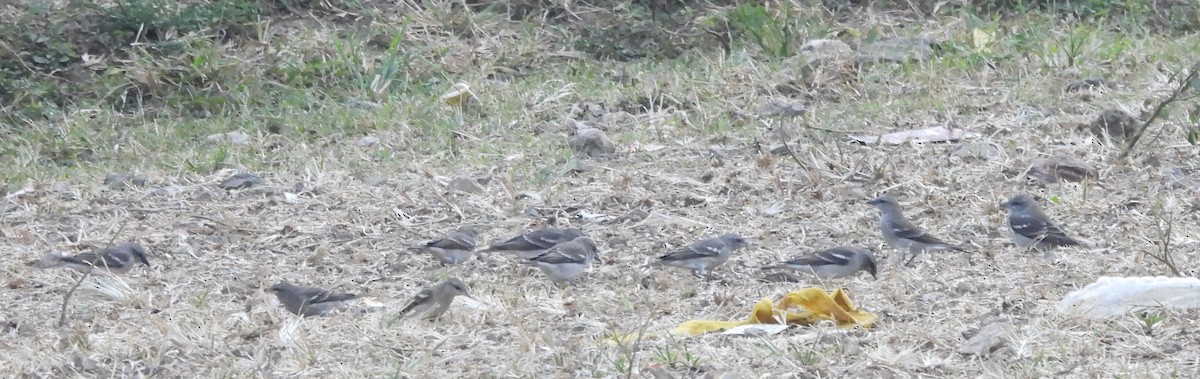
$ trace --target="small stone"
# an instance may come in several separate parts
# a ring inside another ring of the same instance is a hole
[[[1074,182],[1081,182],[1085,180],[1089,180],[1094,181],[1099,180],[1099,173],[1093,166],[1077,158],[1067,155],[1056,155],[1049,158],[1036,160],[1026,172],[1026,176],[1036,180],[1044,184],[1057,183],[1061,181]]]
[[[1181,344],[1177,342],[1173,341],[1168,341],[1161,347],[1160,351],[1165,354],[1173,354],[1178,352],[1182,350],[1183,348]]]
[[[933,56],[932,41],[922,38],[889,38],[870,43],[860,47],[856,60],[860,63],[881,63],[885,62],[900,63],[929,60]]]
[[[943,294],[939,292],[930,292],[932,293],[927,293],[921,296],[921,299],[923,302],[931,304],[936,303],[941,299]]]
[[[223,189],[227,190],[244,189],[253,187],[262,183],[262,180],[257,175],[250,173],[241,173],[233,175],[229,178],[224,180],[219,186]]]
[[[251,137],[247,134],[240,131],[234,131],[230,132],[210,135],[206,137],[206,142],[211,143],[230,143],[236,145],[242,145],[248,143]]]
[[[1124,111],[1113,109],[1109,109],[1104,111],[1091,123],[1087,125],[1088,131],[1099,138],[1104,139],[1106,135],[1110,138],[1116,140],[1126,140],[1133,137],[1138,126],[1136,120],[1130,115]]]
[[[237,131],[227,133],[227,137],[229,142],[236,145],[242,145],[248,143],[251,137],[247,134],[239,131]]]
[[[767,283],[798,283],[802,280],[797,276],[791,273],[785,272],[774,272],[766,275],[759,280]]]
[[[86,372],[96,370],[98,367],[98,363],[93,359],[89,358],[81,353],[76,352],[73,357],[74,368],[80,371]]]
[[[587,162],[576,159],[573,159],[565,164],[568,173],[584,173],[592,171],[596,168],[595,165]]]
[[[358,140],[357,145],[360,147],[369,147],[374,145],[380,142],[379,138],[375,136],[364,136]]]
[[[169,196],[178,194],[183,192],[183,189],[173,186],[169,186],[167,187],[161,187],[155,188],[150,191],[152,195],[159,196]]]
[[[990,354],[1003,347],[1008,343],[1012,335],[1015,331],[1015,326],[1011,324],[1003,322],[993,322],[983,327],[972,337],[959,347],[959,354],[970,355],[977,355],[981,356]]]
[[[358,98],[352,98],[347,101],[347,105],[351,108],[360,109],[382,109],[383,106],[380,103],[364,99]]]
[[[640,279],[640,286],[645,289],[660,291],[670,290],[672,281],[670,277],[662,271],[653,271],[648,275]]]
[[[28,285],[28,281],[22,278],[17,277],[9,280],[5,286],[10,289],[15,289],[22,288]]]
[[[841,60],[852,56],[854,53],[853,49],[847,44],[839,40],[827,39],[809,40],[801,46],[800,50],[809,66],[816,67],[829,62]]]
[[[120,174],[109,174],[102,183],[111,188],[117,189],[132,186],[136,186],[140,187],[145,185],[146,179],[130,175]]]
[[[739,376],[732,371],[728,370],[716,369],[718,370],[714,370],[708,371],[700,378],[705,379],[737,379]]]
[[[844,343],[840,345],[841,351],[843,356],[856,356],[861,354],[861,349],[858,344],[852,343]]]
[[[1088,89],[1092,89],[1104,87],[1109,87],[1109,85],[1103,78],[1089,78],[1080,80],[1070,83],[1065,87],[1064,92],[1068,93]]]
[[[760,108],[758,112],[761,117],[765,117],[772,118],[776,117],[781,118],[793,118],[803,116],[806,112],[806,108],[805,104],[799,101],[781,101],[777,100],[769,103]]]
[[[17,336],[28,338],[33,337],[37,334],[36,328],[29,323],[21,323],[17,329]]]
[[[1162,181],[1169,187],[1175,189],[1196,189],[1200,188],[1200,181],[1193,177],[1194,171],[1183,167],[1173,166],[1162,168]]]
[[[573,150],[583,153],[591,157],[600,157],[610,155],[615,152],[615,147],[605,134],[604,132],[598,129],[589,127],[585,127],[576,131],[575,135],[569,138],[568,143]]]
[[[791,154],[791,151],[788,149],[795,149],[791,146],[797,146],[796,140],[788,144],[780,144],[776,145],[771,148],[770,153],[774,155],[786,156]]]
[[[581,116],[586,120],[593,121],[602,119],[607,112],[604,108],[604,106],[600,104],[592,102],[583,102],[579,105]]]
[[[954,150],[951,155],[955,157],[964,158],[971,158],[983,160],[993,158],[1000,154],[1000,149],[992,144],[979,142],[981,143],[969,143],[961,146]]]
[[[448,190],[452,192],[457,192],[481,195],[486,192],[485,188],[475,179],[467,178],[459,178],[451,181],[448,185]]]
[[[359,179],[364,185],[369,186],[376,186],[382,183],[386,182],[386,178],[382,176],[374,175],[370,175],[364,174],[359,177]]]

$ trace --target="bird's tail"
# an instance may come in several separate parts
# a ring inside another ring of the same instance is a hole
[[[648,263],[646,263],[638,267],[642,270],[648,270],[652,268],[657,267],[662,265],[662,261],[657,259],[654,260]]]
[[[25,265],[41,269],[49,269],[63,266],[66,262],[63,255],[52,253],[47,253],[38,259],[27,262]]]

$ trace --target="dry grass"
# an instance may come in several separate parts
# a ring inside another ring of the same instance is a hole
[[[790,126],[806,170],[768,150],[779,142],[752,110],[778,96],[772,88],[800,75],[792,63],[761,60],[751,50],[724,57],[697,54],[666,63],[599,63],[548,54],[552,33],[523,31],[493,19],[472,25],[492,38],[477,49],[451,35],[424,36],[452,50],[477,54],[455,79],[472,83],[484,111],[459,114],[436,104],[437,94],[385,100],[381,111],[331,103],[303,114],[295,108],[244,119],[158,120],[100,110],[77,110],[50,127],[114,143],[95,148],[92,163],[47,169],[35,131],[13,141],[15,168],[30,190],[0,202],[8,289],[0,293],[5,336],[0,366],[32,376],[317,377],[622,377],[630,356],[604,339],[612,333],[663,332],[688,319],[739,319],[755,302],[802,286],[760,283],[758,268],[791,255],[841,244],[861,244],[885,259],[878,282],[865,277],[809,285],[845,286],[859,305],[883,316],[870,330],[840,331],[826,324],[769,337],[712,337],[643,340],[632,367],[635,377],[658,365],[683,378],[726,370],[740,377],[1159,377],[1200,375],[1197,313],[1171,314],[1148,335],[1136,317],[1106,322],[1076,319],[1053,310],[1058,298],[1105,275],[1162,275],[1166,269],[1143,255],[1154,250],[1160,217],[1175,220],[1172,241],[1180,268],[1198,268],[1197,186],[1172,187],[1164,169],[1197,172],[1196,148],[1181,141],[1182,117],[1167,122],[1167,133],[1127,162],[1113,161],[1119,150],[1072,128],[1111,106],[1141,111],[1143,99],[1161,96],[1171,87],[1158,65],[1178,68],[1198,59],[1196,35],[1167,39],[1098,31],[1081,67],[1066,69],[1029,54],[994,67],[964,65],[960,56],[903,66],[883,65],[820,72],[807,93],[809,126],[867,134],[947,124],[982,133],[1000,154],[986,159],[952,157],[959,144],[872,146],[848,144],[840,135]],[[507,256],[446,269],[407,247],[465,223],[487,224],[483,240],[502,239],[538,225],[579,227],[600,243],[602,261],[579,286],[564,291]],[[32,269],[22,263],[51,250],[86,250],[103,243],[125,222],[129,223],[119,241],[134,240],[151,248],[153,266],[119,279],[90,278],[69,308],[68,328],[55,328],[59,302],[75,273]],[[886,191],[897,197],[912,218],[937,235],[996,255],[996,260],[950,254],[918,257],[916,268],[898,268],[876,232],[876,213],[863,200]],[[998,202],[1020,191],[1057,199],[1046,211],[1070,232],[1097,244],[1095,249],[1063,249],[1051,261],[1009,245]],[[700,282],[682,270],[665,269],[664,288],[643,288],[641,265],[667,250],[718,232],[738,232],[753,243],[718,271],[724,282]],[[336,316],[298,320],[262,290],[280,280],[366,293],[383,307],[358,306]],[[442,324],[408,321],[385,328],[384,323],[423,287],[452,275],[469,282],[478,301],[458,300]],[[1077,156],[1099,167],[1098,183],[1031,186],[1020,175],[1032,160],[1057,153]],[[572,155],[564,143],[585,102],[607,109],[595,123],[618,143],[618,156],[595,161]],[[958,354],[964,335],[998,319],[1018,326],[1009,345],[985,358]],[[329,47],[331,28],[279,28],[276,42],[298,56]],[[1122,84],[1110,90],[1064,95],[1062,88],[1082,73],[1099,73]],[[494,63],[517,55],[542,71],[509,80],[487,80]],[[964,21],[950,19],[889,32],[968,38]],[[259,173],[265,186],[226,193],[215,184],[243,169]],[[111,189],[99,184],[108,172],[136,172],[148,179],[147,188]],[[208,144],[202,135],[239,129],[247,121],[252,137],[247,145]],[[490,177],[483,195],[446,192],[446,183],[459,177]],[[1073,30],[1045,20],[1046,45]],[[1113,42],[1128,45],[1114,60],[1099,58]],[[191,170],[220,152],[216,170]],[[667,105],[637,110],[640,96]],[[839,26],[852,28],[880,15],[866,15]],[[264,132],[272,121],[286,125],[282,134]],[[379,137],[377,145],[359,147],[363,135]],[[450,53],[431,65],[458,65]],[[591,170],[570,171],[581,162]]]

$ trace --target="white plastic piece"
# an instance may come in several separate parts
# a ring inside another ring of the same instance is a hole
[[[746,325],[741,325],[728,330],[722,333],[728,335],[772,335],[777,334],[789,328],[789,325],[773,324],[750,324]]]
[[[1070,293],[1063,298],[1058,307],[1061,312],[1068,314],[1102,318],[1116,317],[1151,308],[1187,309],[1200,307],[1200,279],[1193,277],[1186,278],[1172,277],[1101,277],[1094,283],[1082,289]]]

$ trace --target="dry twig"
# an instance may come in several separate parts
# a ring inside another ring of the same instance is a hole
[[[66,314],[68,305],[70,300],[83,281],[90,276],[95,267],[93,266],[84,272],[64,296],[60,310],[60,315],[58,323],[58,327],[64,326],[66,322]],[[129,221],[124,221],[120,226],[116,233],[112,234],[105,247],[111,246],[117,236],[121,234],[128,222]],[[100,262],[105,262],[102,258]]]

